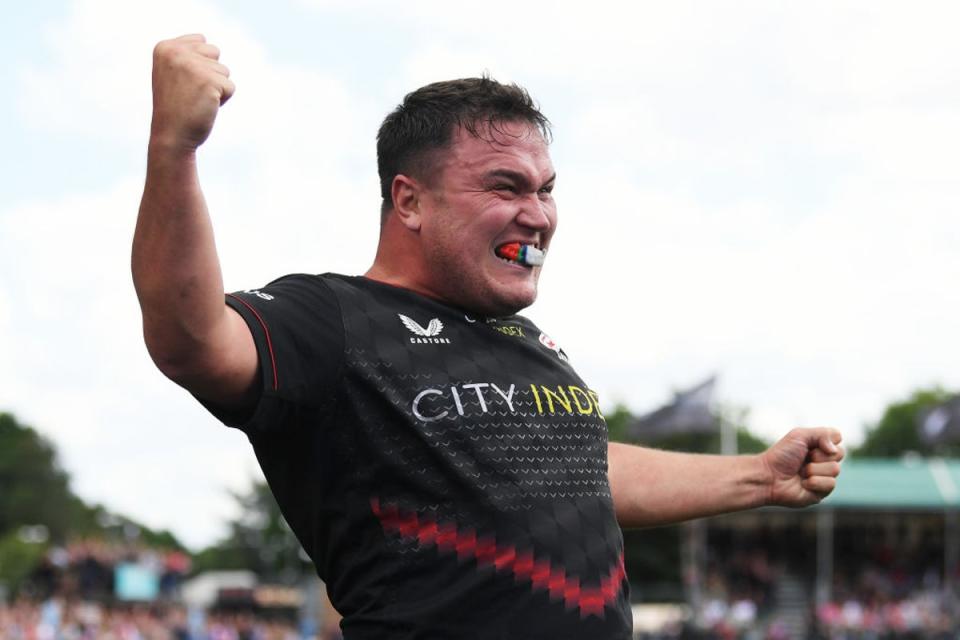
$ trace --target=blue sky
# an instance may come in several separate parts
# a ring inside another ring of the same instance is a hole
[[[244,437],[221,426],[153,369],[140,340],[138,312],[129,274],[129,244],[142,182],[150,109],[150,53],[156,40],[199,30],[219,46],[239,88],[201,152],[201,176],[210,205],[228,289],[256,287],[286,272],[363,272],[374,255],[378,206],[373,137],[380,120],[408,91],[436,79],[489,73],[528,86],[554,123],[560,225],[531,317],[555,338],[608,407],[618,400],[641,412],[667,399],[671,390],[719,373],[721,401],[751,408],[750,427],[772,439],[795,425],[836,425],[855,444],[886,403],[932,382],[960,389],[955,317],[960,309],[959,254],[960,45],[954,32],[960,10],[949,2],[663,3],[486,2],[479,8],[431,1],[405,4],[328,0],[274,2],[84,0],[27,4],[7,14],[0,43],[0,140],[0,403],[55,441],[80,493],[159,527],[171,527],[194,547],[215,540],[232,508],[226,489],[241,488],[259,473]]]

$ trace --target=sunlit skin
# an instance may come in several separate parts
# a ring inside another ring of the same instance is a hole
[[[385,222],[375,263],[366,275],[371,278],[406,288],[476,313],[491,316],[510,315],[534,303],[541,268],[514,264],[497,257],[495,248],[511,241],[548,249],[558,219],[552,192],[556,177],[546,142],[538,130],[527,123],[509,122],[481,129],[481,138],[459,128],[449,149],[443,151],[433,176],[395,176],[392,188],[394,208]]]

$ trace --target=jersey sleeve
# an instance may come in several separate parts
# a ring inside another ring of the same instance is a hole
[[[240,415],[226,411],[201,400],[202,404],[224,423],[250,433],[279,429],[293,416],[309,413],[324,414],[332,409],[337,383],[342,372],[344,341],[344,333],[341,312],[335,294],[320,276],[298,274],[283,277],[260,289],[253,289],[227,294],[225,303],[241,315],[251,332],[258,352],[260,395],[253,412]]]

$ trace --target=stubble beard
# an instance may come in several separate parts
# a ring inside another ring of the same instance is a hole
[[[531,305],[535,301],[537,294],[537,283],[535,279],[532,294],[505,293],[504,288],[498,288],[492,285],[479,268],[470,269],[464,262],[465,258],[458,252],[444,249],[435,251],[430,254],[431,270],[438,280],[440,292],[448,302],[465,310],[486,317],[503,317],[512,315]]]

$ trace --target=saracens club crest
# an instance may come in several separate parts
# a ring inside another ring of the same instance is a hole
[[[425,328],[409,317],[402,314],[397,314],[404,325],[416,337],[410,337],[410,342],[416,344],[451,344],[450,339],[443,337],[439,337],[444,328],[443,323],[437,318],[431,319]]]
[[[565,353],[553,339],[545,333],[541,332],[539,338],[539,342],[547,348],[554,351],[562,361],[566,362],[570,361]]]

